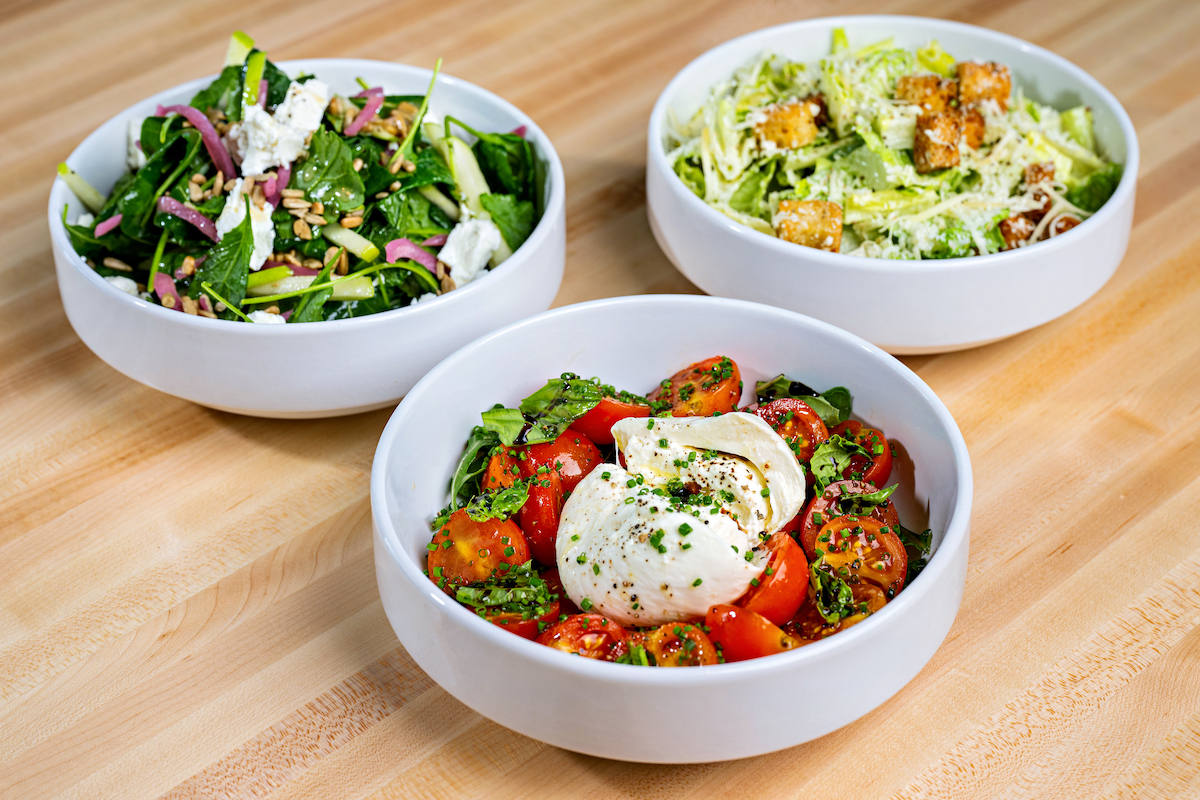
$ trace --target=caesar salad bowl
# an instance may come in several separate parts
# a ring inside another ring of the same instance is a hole
[[[725,43],[701,55],[676,75],[659,97],[648,124],[647,204],[652,233],[667,256],[684,275],[709,294],[768,303],[805,313],[848,330],[896,355],[955,351],[999,340],[1048,322],[1072,310],[1097,292],[1114,273],[1127,248],[1132,221],[1139,148],[1132,123],[1120,104],[1099,82],[1065,59],[1020,39],[963,23],[904,16],[847,16],[799,21],[757,31]],[[1013,87],[1031,99],[1061,110],[1086,104],[1092,111],[1095,139],[1102,154],[1124,168],[1115,192],[1094,215],[1058,236],[1023,247],[990,254],[940,260],[897,260],[858,257],[801,246],[743,225],[707,204],[676,175],[669,157],[671,126],[690,119],[705,104],[711,87],[763,52],[812,63],[829,54],[834,29],[844,29],[853,49],[891,38],[897,47],[924,47],[933,39],[958,60],[997,61],[1010,67]]]
[[[928,663],[949,631],[962,598],[967,565],[972,479],[967,448],[951,415],[921,379],[894,358],[847,332],[788,310],[738,300],[680,295],[662,295],[606,299],[554,309],[477,339],[432,369],[401,403],[381,437],[372,468],[371,493],[377,583],[388,619],[415,662],[453,696],[483,715],[518,732],[567,749],[596,756],[651,763],[706,762],[748,757],[803,743],[853,722],[894,696]],[[684,669],[660,669],[597,661],[560,652],[512,634],[453,601],[424,574],[432,519],[443,506],[466,438],[490,402],[514,404],[551,376],[570,371],[640,391],[687,364],[720,352],[739,364],[749,398],[756,383],[783,371],[820,385],[845,385],[853,395],[855,411],[883,428],[898,446],[899,470],[911,491],[897,503],[900,513],[934,529],[935,550],[923,572],[876,615],[828,639],[781,654],[739,662]],[[832,674],[852,691],[824,691]]]
[[[309,418],[349,414],[394,404],[435,364],[459,347],[484,333],[549,308],[561,283],[565,257],[564,177],[559,157],[545,133],[521,110],[480,87],[447,75],[439,75],[430,106],[442,116],[451,115],[482,131],[506,131],[522,128],[546,166],[543,216],[529,237],[510,258],[476,280],[433,300],[367,316],[302,324],[258,325],[179,313],[114,288],[76,253],[63,223],[64,211],[71,221],[86,209],[64,181],[56,181],[50,192],[48,217],[60,293],[69,321],[84,343],[110,366],[146,386],[213,408],[248,415],[281,418]],[[172,88],[123,110],[86,138],[65,162],[98,190],[106,193],[125,170],[127,121],[154,114],[156,106],[184,103],[213,80],[214,75]],[[425,94],[432,75],[428,69],[377,61],[350,59],[304,59],[278,64],[290,76],[313,73],[341,95],[356,93],[358,76],[395,93]]]

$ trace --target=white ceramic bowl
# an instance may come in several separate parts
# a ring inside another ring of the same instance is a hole
[[[667,256],[684,275],[709,294],[764,302],[799,311],[842,327],[895,354],[914,354],[958,350],[1005,338],[1061,316],[1088,299],[1110,278],[1125,253],[1131,228],[1138,163],[1137,137],[1129,117],[1111,93],[1078,67],[1048,51],[1008,35],[956,22],[904,16],[847,16],[799,21],[753,32],[709,50],[680,71],[662,92],[651,114],[648,133],[647,204],[652,231]],[[665,156],[667,113],[685,121],[704,103],[710,87],[761,52],[770,51],[792,59],[814,61],[828,54],[832,28],[844,27],[854,47],[892,37],[899,46],[922,46],[934,38],[956,58],[999,61],[1011,67],[1014,84],[1032,99],[1064,109],[1084,102],[1093,109],[1097,140],[1111,160],[1125,164],[1124,175],[1113,197],[1093,216],[1065,234],[1027,248],[984,256],[947,260],[901,261],[852,257],[802,247],[753,230],[726,217],[695,196],[674,173]]]
[[[131,378],[166,393],[221,410],[266,417],[299,418],[348,414],[394,404],[433,366],[462,345],[491,330],[548,308],[560,287],[565,259],[564,179],[561,163],[553,145],[533,120],[505,100],[468,82],[441,74],[430,105],[440,116],[452,115],[483,131],[507,131],[523,125],[547,167],[545,214],[528,240],[504,263],[477,280],[434,301],[365,317],[307,324],[270,326],[208,319],[169,310],[117,290],[87,266],[75,252],[61,222],[64,203],[72,220],[85,209],[64,183],[56,180],[49,197],[49,222],[60,292],[70,324],[88,347],[111,366]],[[187,103],[196,91],[211,82],[212,76],[170,89],[124,110],[92,133],[67,159],[68,165],[105,193],[125,170],[126,120],[153,114],[156,104]],[[431,76],[430,70],[385,62],[349,59],[308,59],[280,63],[290,75],[310,71],[340,93],[354,93],[358,75],[395,93],[425,93]]]
[[[467,706],[511,729],[561,747],[597,756],[644,762],[702,762],[752,756],[805,742],[854,721],[892,697],[926,664],[947,634],[962,598],[967,560],[972,481],[967,449],[953,418],[931,390],[903,364],[853,335],[794,312],[743,301],[693,296],[645,296],[604,300],[560,308],[514,324],[471,343],[434,368],[404,399],[383,432],[373,465],[371,489],[377,580],[385,611],[400,640],[422,669]],[[903,452],[895,472],[906,488],[898,510],[910,526],[928,515],[937,547],[926,570],[880,613],[829,639],[781,655],[703,668],[657,669],[598,662],[565,654],[523,639],[485,621],[448,598],[423,573],[431,533],[428,521],[446,503],[448,482],[479,413],[497,401],[511,405],[565,370],[596,377],[631,391],[645,391],[691,362],[719,353],[739,364],[749,400],[756,380],[783,372],[820,388],[845,384],[853,394],[855,414],[881,427]]]

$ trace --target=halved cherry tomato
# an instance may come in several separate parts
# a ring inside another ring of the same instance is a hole
[[[757,613],[776,625],[782,625],[793,617],[806,598],[809,581],[808,562],[802,549],[787,532],[778,532],[767,541],[767,547],[771,555],[763,574],[754,580],[751,587],[735,605]]]
[[[835,427],[830,433],[834,435],[840,435],[863,446],[872,455],[870,458],[860,455],[853,456],[848,467],[843,472],[843,478],[850,480],[859,480],[879,486],[885,486],[892,469],[893,457],[890,444],[880,431],[870,428],[855,420],[848,420]]]
[[[740,661],[779,653],[800,646],[800,642],[758,613],[730,605],[713,605],[706,614],[705,625],[709,629],[709,638],[719,645],[726,661]]]
[[[754,413],[764,419],[788,444],[800,461],[806,462],[810,460],[817,445],[829,438],[828,429],[818,414],[807,404],[798,398],[778,398],[758,407]]]
[[[537,561],[548,566],[556,564],[556,540],[560,517],[564,501],[563,482],[558,472],[550,471],[535,476],[528,489],[528,498],[519,511],[519,523],[528,543],[530,551]]]
[[[561,478],[564,491],[573,491],[581,480],[596,466],[602,462],[600,451],[586,435],[576,431],[568,430],[553,441],[529,446],[525,448],[526,458],[520,462],[523,477],[536,477],[545,473],[539,473],[539,467],[545,467],[547,471],[557,471]]]
[[[495,573],[504,574],[510,566],[523,564],[530,559],[529,547],[521,529],[510,520],[492,519],[480,522],[471,519],[464,508],[452,513],[446,524],[435,533],[429,547],[427,565],[430,578],[452,597],[458,587],[473,582],[487,580]]]
[[[512,486],[521,476],[521,461],[517,458],[516,451],[508,448],[502,448],[493,453],[481,478],[481,491],[494,491]]]
[[[847,480],[832,483],[812,500],[804,511],[794,519],[795,526],[790,522],[784,529],[797,531],[805,553],[810,559],[814,558],[815,545],[818,534],[823,525],[833,519],[853,512],[850,507],[853,495],[870,494],[877,491],[876,486],[867,482]],[[894,531],[898,530],[899,518],[893,503],[889,500],[884,504],[872,506],[868,514],[858,514],[872,518]]]
[[[641,643],[654,658],[657,666],[664,667],[697,666],[710,665],[719,663],[716,648],[712,641],[697,624],[682,622],[665,624],[645,634],[641,639]]]
[[[622,419],[633,417],[649,417],[651,410],[648,405],[620,401],[613,398],[604,397],[596,407],[571,423],[570,428],[583,434],[594,443],[602,445],[612,445],[615,441],[611,431],[613,424]]]
[[[890,527],[868,517],[842,516],[828,522],[820,529],[815,546],[820,555],[833,569],[836,574],[851,585],[860,582],[872,583],[882,588],[889,599],[903,588],[907,570],[907,557],[905,549],[898,536]]]
[[[621,626],[601,615],[595,614],[577,614],[548,628],[535,640],[539,643],[569,653],[573,653],[589,658],[607,661],[614,661],[628,651],[628,634]]]
[[[808,598],[794,618],[783,627],[785,631],[805,644],[825,638],[858,623],[870,615],[879,611],[888,601],[883,589],[871,583],[857,583],[850,587],[858,612],[837,622],[831,623],[824,619],[817,610],[812,598]]]
[[[730,358],[719,356],[695,363],[665,380],[649,394],[649,399],[671,402],[673,416],[710,416],[735,410],[741,393],[741,382],[738,367]]]
[[[560,608],[560,614],[573,615],[581,613],[567,595],[564,588],[557,567],[541,571],[540,577],[547,585],[548,590],[553,594],[557,595]]]
[[[519,613],[505,613],[488,615],[484,617],[490,622],[521,637],[532,640],[537,638],[539,634],[557,621],[561,614],[559,601],[553,601],[547,607],[547,613],[537,617],[526,619]]]

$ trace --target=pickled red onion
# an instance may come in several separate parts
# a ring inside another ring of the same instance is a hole
[[[163,306],[183,313],[183,311],[181,299],[176,290],[174,281],[166,274],[162,272],[158,272],[155,276],[154,281],[154,291],[157,293],[161,303],[165,298],[169,296],[174,298],[174,306]]]
[[[524,138],[526,133],[527,129],[525,125],[521,125],[511,131],[511,133]]]
[[[258,96],[258,104],[265,109],[269,85],[268,81],[265,79],[260,80]]]
[[[407,238],[400,238],[388,242],[385,247],[385,255],[388,263],[394,263],[401,258],[413,260],[433,271],[436,267],[436,258]]]
[[[447,234],[438,234],[427,238],[420,243],[421,247],[441,246],[446,243],[448,236]]]
[[[204,113],[190,106],[181,105],[163,106],[159,105],[156,112],[156,116],[164,116],[170,113],[177,113],[189,121],[201,135],[207,151],[215,166],[224,173],[226,180],[232,180],[237,174],[231,157],[212,124]]]
[[[383,96],[380,94],[369,97],[363,108],[358,112],[353,121],[348,124],[344,131],[344,135],[349,136],[357,135],[366,124],[376,117],[378,111],[381,107],[383,103]]]
[[[384,92],[382,87],[375,86],[377,87],[370,87],[352,96],[354,98],[365,98],[377,95],[383,95]]]
[[[282,190],[287,187],[290,180],[291,166],[289,163],[278,167],[273,192],[266,192],[266,200],[273,206],[278,207],[280,203]]]
[[[206,217],[198,211],[185,205],[181,202],[168,196],[162,196],[158,202],[158,208],[161,212],[172,214],[192,224],[203,234],[215,242],[219,240],[214,222]]]
[[[106,234],[118,226],[122,220],[123,215],[119,213],[102,221],[95,226],[95,236],[99,237]]]

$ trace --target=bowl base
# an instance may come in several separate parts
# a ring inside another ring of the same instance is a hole
[[[203,403],[198,404],[219,411],[242,415],[262,418],[283,419],[312,419],[337,417],[363,413],[397,405],[402,397],[384,402],[338,409],[299,411],[278,411],[229,407]]]

